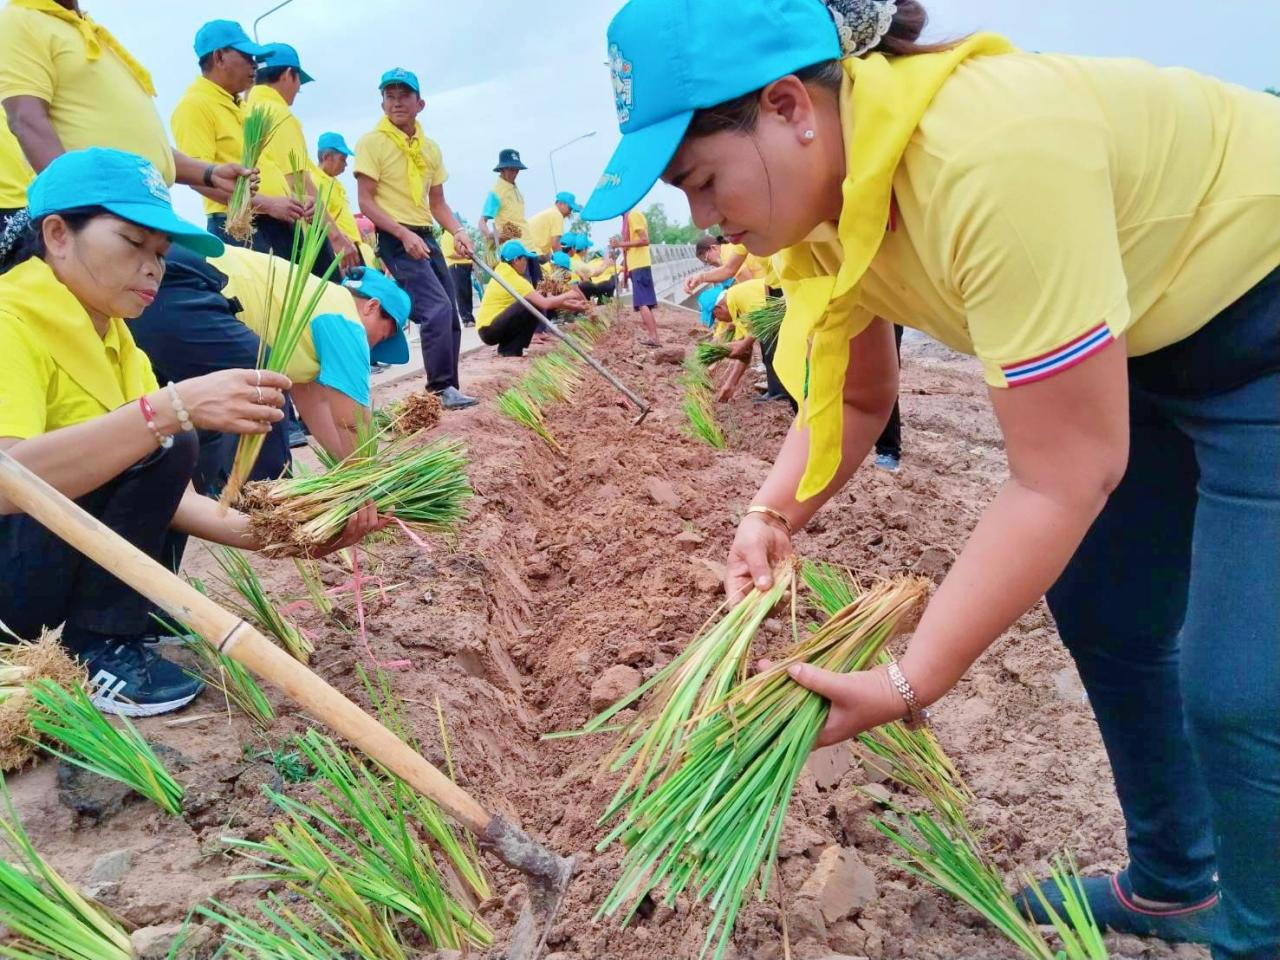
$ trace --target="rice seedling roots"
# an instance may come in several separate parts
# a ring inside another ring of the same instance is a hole
[[[434,705],[440,699],[459,782],[491,808],[580,864],[546,950],[567,960],[668,960],[698,955],[710,916],[681,899],[674,907],[649,903],[628,929],[591,919],[618,876],[621,844],[599,855],[597,816],[621,781],[598,771],[610,737],[539,741],[544,732],[572,729],[681,652],[719,602],[720,571],[735,525],[788,428],[785,404],[753,404],[750,375],[733,401],[716,408],[731,444],[718,451],[683,434],[681,368],[652,362],[626,318],[595,343],[595,354],[655,404],[641,429],[607,384],[586,376],[570,400],[546,405],[545,417],[560,452],[496,411],[491,404],[447,416],[437,431],[466,441],[476,497],[454,547],[431,538],[426,551],[399,533],[369,545],[360,558],[367,635],[378,660],[411,662],[388,676],[428,760],[446,768]],[[1070,846],[1087,874],[1105,872],[1125,864],[1123,828],[1096,728],[1046,611],[1037,609],[1023,618],[937,709],[937,736],[976,795],[967,812],[1010,887],[1024,869],[1044,876],[1047,859]],[[256,916],[263,884],[227,885],[244,868],[218,853],[224,834],[263,841],[279,818],[260,787],[315,803],[314,783],[284,784],[269,755],[312,724],[268,690],[279,715],[267,742],[238,714],[230,727],[221,698],[205,694],[185,713],[138,723],[145,737],[181,750],[194,763],[176,775],[187,789],[183,818],[173,818],[138,800],[94,826],[58,801],[55,764],[45,761],[9,779],[14,800],[36,847],[68,881],[86,886],[96,862],[117,850],[133,852],[128,875],[102,899],[133,925],[181,923],[190,906],[214,896],[242,914]],[[787,922],[797,960],[839,955],[906,960],[1010,960],[1017,955],[998,933],[892,864],[901,854],[869,821],[886,813],[863,789],[903,804],[906,793],[836,750],[825,753],[802,775],[782,833],[778,873],[787,895]],[[851,566],[865,575],[940,575],[1007,473],[978,365],[908,337],[903,346],[904,468],[897,476],[866,468],[796,542],[805,555]],[[312,667],[362,705],[370,703],[353,665],[370,665],[359,639],[306,604],[290,614],[316,640]],[[767,902],[746,902],[733,941],[738,960],[781,960],[782,916],[773,890]],[[498,946],[471,954],[489,960],[509,941],[520,898],[516,876],[485,854],[493,894],[478,910]],[[462,380],[467,391],[494,398],[527,370],[483,353],[463,357]],[[307,595],[293,563],[253,560],[268,592],[284,606]],[[1114,956],[1180,960],[1209,956],[1185,947],[1112,939]],[[336,606],[353,609],[350,567],[335,559],[320,563],[321,577]],[[790,625],[775,617],[760,631],[759,650],[775,654],[789,643]],[[419,372],[375,387],[378,406],[422,388]],[[822,877],[835,863],[857,901],[822,900]],[[664,341],[686,342],[688,315],[659,310]],[[202,549],[187,550],[187,572],[212,582],[218,571]]]

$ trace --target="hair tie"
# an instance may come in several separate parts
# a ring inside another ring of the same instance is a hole
[[[824,0],[838,33],[843,55],[847,57],[861,56],[874,49],[891,29],[894,17],[898,11],[896,0]]]

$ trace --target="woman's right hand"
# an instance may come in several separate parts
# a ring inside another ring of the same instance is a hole
[[[773,568],[794,552],[790,534],[780,522],[760,513],[749,513],[741,520],[727,558],[725,580],[726,595],[731,603],[739,602],[754,587],[764,590],[773,585]]]
[[[287,376],[267,370],[231,369],[185,380],[177,384],[176,388],[194,426],[200,429],[239,434],[265,434],[270,432],[272,424],[283,419],[284,392],[293,385]],[[177,420],[168,390],[163,388],[158,394],[158,401],[152,406]]]

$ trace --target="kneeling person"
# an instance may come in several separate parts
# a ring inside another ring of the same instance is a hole
[[[529,345],[539,322],[536,316],[514,297],[495,279],[490,279],[485,289],[484,296],[476,317],[477,331],[483,343],[497,348],[500,356],[521,357]],[[496,272],[509,286],[544,314],[556,309],[586,310],[588,306],[580,292],[574,289],[562,294],[548,297],[538,293],[527,279],[525,272],[529,258],[535,256],[519,239],[507,241],[500,249],[500,263]]]

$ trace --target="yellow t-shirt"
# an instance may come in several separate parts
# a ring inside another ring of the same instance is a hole
[[[516,302],[515,298],[494,279],[490,279],[485,287],[482,302],[475,316],[477,330],[484,329],[506,309]],[[508,263],[499,263],[495,272],[500,276],[521,296],[526,297],[533,292],[533,287],[526,277],[519,273]]]
[[[734,332],[734,340],[743,339],[751,334],[744,320],[751,313],[765,306],[767,295],[767,283],[762,277],[736,283],[725,292],[725,305],[729,313]]]
[[[33,96],[47,103],[50,123],[66,151],[96,146],[114,148],[140,155],[153,164],[169,185],[176,179],[172,148],[151,97],[114,51],[100,43],[97,59],[89,59],[84,40],[76,26],[41,11],[9,5],[0,12],[0,101],[16,96]]]
[[[410,172],[410,162],[393,139],[385,133],[375,128],[357,141],[354,172],[358,176],[365,176],[375,181],[375,202],[389,215],[402,224],[415,227],[430,227],[434,221],[428,206],[431,187],[445,183],[448,176],[439,146],[426,136],[409,138],[410,146],[419,149],[426,160],[425,169],[420,175],[416,169]],[[421,204],[414,202],[409,176],[422,176],[424,186]]]
[[[5,122],[0,122],[0,209],[14,209],[27,207],[27,189],[34,177],[34,172],[27,161],[18,141]]]
[[[243,109],[246,113],[255,106],[264,106],[270,113],[273,126],[271,135],[262,155],[269,160],[285,175],[306,172],[309,166],[307,145],[302,126],[283,97],[272,87],[262,84],[257,84],[248,91]]]
[[[943,86],[910,142],[894,179],[896,218],[860,287],[859,317],[862,327],[875,315],[924,331],[954,349],[978,356],[990,386],[1003,387],[1033,382],[1072,366],[1124,334],[1129,356],[1147,354],[1191,335],[1280,264],[1280,163],[1261,159],[1280,158],[1280,99],[1181,69],[1160,69],[1140,61],[1018,53],[967,60]],[[810,250],[832,276],[842,260],[833,225],[811,237]]]
[[[0,277],[0,381],[6,385],[0,396],[0,437],[25,439],[98,417],[159,388],[149,361],[135,343],[123,319],[110,318],[105,336],[100,336],[87,312],[41,258],[32,257]]]
[[[453,236],[448,231],[442,230],[439,237],[440,246],[448,265],[462,265],[471,264],[471,260],[457,255],[455,242]]]
[[[321,198],[328,196],[326,210],[342,234],[356,244],[361,243],[361,237],[350,207],[345,187],[341,181],[328,175],[318,165],[312,164],[310,170],[313,181],[317,189],[317,195]]]
[[[549,256],[552,252],[553,239],[563,235],[565,226],[565,218],[556,206],[552,206],[539,212],[529,219],[527,228],[524,232],[524,242],[527,247],[545,256]]]
[[[243,150],[243,107],[229,92],[204,77],[199,75],[187,89],[174,108],[170,122],[177,148],[189,156],[208,163],[240,163]],[[269,196],[286,196],[290,194],[281,171],[265,152],[259,165],[260,175],[259,193]],[[204,208],[206,214],[226,213],[226,205],[205,197]]]
[[[597,262],[599,270],[595,278],[596,282],[605,282],[614,277],[617,273],[617,266],[615,262],[607,258]]]
[[[236,317],[269,344],[273,342],[286,289],[289,265],[288,260],[248,249],[228,245],[221,256],[208,259],[209,263],[229,278],[223,292],[226,297],[237,299],[243,308]],[[323,284],[324,288],[313,315],[337,314],[360,324],[352,293],[340,285],[310,276],[302,298],[304,303],[313,295],[317,284]],[[314,383],[320,372],[319,356],[309,327],[299,341],[285,374],[296,383]],[[269,272],[272,278],[270,288],[267,281]]]
[[[627,269],[634,270],[651,266],[651,257],[649,245],[639,247],[629,248],[625,250]],[[629,239],[633,241],[638,239],[637,235],[639,231],[647,231],[647,219],[641,211],[633,209],[626,215],[629,231]]]
[[[508,223],[520,228],[522,239],[528,228],[525,212],[525,204],[523,196],[516,184],[509,182],[500,176],[490,191],[498,198],[498,210],[493,216],[495,230],[500,231]]]

